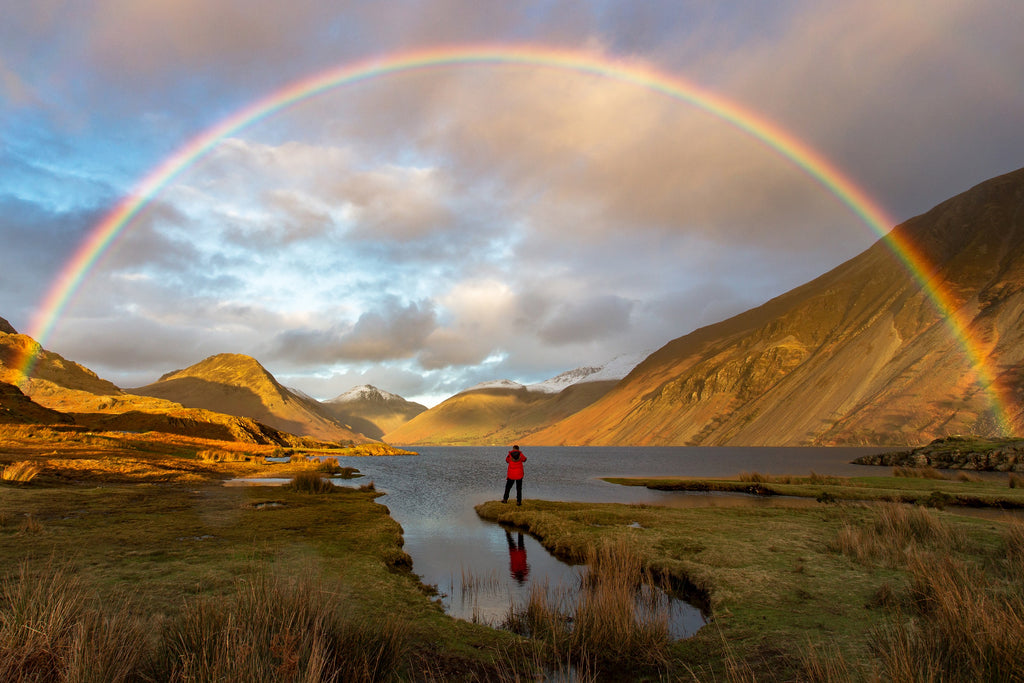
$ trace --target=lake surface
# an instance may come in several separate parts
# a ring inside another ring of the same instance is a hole
[[[499,626],[512,601],[525,602],[533,585],[574,586],[579,570],[556,560],[533,538],[479,519],[474,510],[476,504],[501,498],[505,480],[507,447],[422,447],[417,456],[355,457],[338,459],[340,465],[355,467],[379,489],[387,494],[379,499],[404,529],[405,549],[414,561],[413,569],[426,584],[436,585],[447,612],[457,617]],[[630,476],[668,476],[729,477],[744,471],[779,474],[869,475],[872,471],[889,472],[890,467],[868,467],[849,464],[855,457],[882,450],[866,448],[719,448],[523,447],[526,457],[523,499],[589,502],[642,503],[675,506],[710,505],[818,505],[813,500],[768,498],[715,494],[688,494],[614,485],[601,481],[601,477]],[[689,635],[705,623],[699,609],[678,602],[671,616],[675,636]]]

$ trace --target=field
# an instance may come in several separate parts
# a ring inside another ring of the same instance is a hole
[[[432,591],[411,572],[399,526],[377,502],[373,483],[357,477],[346,487],[331,486],[320,475],[337,470],[299,452],[149,434],[88,433],[56,428],[2,427],[0,442],[0,681],[90,681],[534,680],[538,675],[580,680],[1018,680],[1024,612],[1024,524],[1012,520],[971,518],[917,505],[834,501],[813,507],[667,508],[526,500],[521,508],[490,501],[477,508],[479,516],[530,531],[555,553],[593,564],[585,605],[567,616],[538,596],[521,612],[510,610],[507,631],[447,618]],[[712,621],[693,638],[676,642],[631,622],[636,583],[651,578],[708,605]],[[993,482],[891,477],[861,485],[832,481],[830,487],[926,497],[935,485],[952,497],[963,484],[979,497]],[[747,474],[736,483],[795,487],[808,496],[819,497],[824,480],[775,482]],[[224,480],[249,476],[288,477],[294,484],[282,487],[224,487]],[[287,462],[265,463],[271,455],[290,456]],[[1002,481],[1008,499],[1018,494]]]

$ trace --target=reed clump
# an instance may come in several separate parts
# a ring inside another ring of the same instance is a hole
[[[952,551],[962,548],[965,542],[963,533],[942,523],[935,513],[921,506],[890,502],[879,504],[873,520],[865,524],[846,523],[840,529],[832,545],[833,549],[865,565],[880,562],[892,567],[902,564],[913,550],[924,547]]]
[[[566,660],[603,671],[623,671],[631,667],[662,667],[667,664],[672,640],[669,631],[669,598],[657,587],[655,578],[643,565],[639,555],[625,543],[620,541],[591,550],[587,557],[587,570],[581,577],[578,595],[573,601],[562,591],[550,591],[546,585],[535,585],[525,607],[512,606],[504,624],[506,628],[542,641],[547,644],[556,659]]]
[[[336,491],[335,485],[316,471],[300,472],[292,478],[288,485],[293,490],[299,492],[315,494],[332,493]]]
[[[38,464],[30,461],[23,461],[10,464],[4,468],[0,474],[0,480],[16,483],[27,483],[33,480],[42,470]]]
[[[109,681],[114,683],[137,679],[144,662],[151,652],[146,628],[126,605],[110,605],[102,609],[99,600],[84,589],[80,581],[65,569],[51,562],[33,575],[23,563],[16,575],[5,577],[0,589],[0,681]]]
[[[220,450],[205,450],[197,452],[197,455],[202,462],[222,463],[245,462],[250,460],[251,456],[243,452],[239,452]]]
[[[251,581],[238,583],[232,596],[195,601],[164,630],[162,641],[164,648],[157,663],[160,680],[184,683],[215,680],[356,681],[384,680],[395,678],[408,660],[411,648],[405,626],[386,619],[357,620],[345,617],[346,607],[338,594],[304,572],[303,577],[293,579],[277,576],[264,576]]]
[[[1024,596],[1021,592],[1020,574],[1000,580],[965,562],[934,554],[920,554],[910,558],[910,614],[897,614],[889,623],[876,630],[871,641],[872,649],[882,662],[885,675],[891,681],[948,680],[1021,681],[1019,667],[1024,658],[1024,640],[1020,635],[1024,629]]]

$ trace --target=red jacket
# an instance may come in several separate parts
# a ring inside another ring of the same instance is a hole
[[[519,451],[510,451],[506,457],[506,462],[508,463],[507,478],[514,480],[522,479],[524,475],[523,463],[528,459]],[[513,458],[513,454],[518,455],[518,459]]]

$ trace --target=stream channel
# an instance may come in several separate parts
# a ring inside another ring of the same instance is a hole
[[[582,570],[551,555],[534,537],[478,518],[474,505],[502,497],[505,478],[507,447],[419,447],[415,456],[338,457],[339,465],[358,469],[363,476],[357,480],[334,480],[341,487],[371,481],[385,495],[378,499],[402,527],[406,551],[413,560],[413,569],[425,584],[436,586],[445,611],[452,616],[498,627],[507,616],[511,604],[525,605],[534,586],[542,586],[571,604]],[[682,507],[697,506],[815,506],[814,499],[783,497],[758,497],[741,494],[653,491],[645,488],[615,485],[600,480],[605,477],[733,477],[742,472],[769,474],[864,476],[892,468],[852,465],[853,458],[882,450],[875,448],[837,447],[817,448],[713,447],[523,447],[526,458],[523,498],[572,502],[604,502]],[[707,622],[700,608],[676,597],[668,600],[670,634],[677,639],[690,636]],[[281,485],[286,479],[234,480],[228,484]]]
[[[501,498],[505,477],[507,447],[420,447],[418,456],[341,457],[338,464],[357,468],[365,477],[335,482],[346,486],[371,481],[386,495],[378,499],[403,528],[406,552],[413,558],[413,569],[424,583],[436,586],[446,612],[455,617],[498,626],[507,615],[511,601],[524,605],[534,585],[546,585],[549,590],[574,590],[581,570],[555,558],[532,537],[480,519],[473,510],[476,504]],[[667,506],[818,505],[813,500],[728,494],[666,492],[609,484],[599,478],[622,476],[664,476],[729,477],[745,471],[772,474],[800,474],[866,475],[879,468],[849,464],[854,457],[879,450],[867,448],[719,448],[683,447],[637,448],[611,447],[523,447],[527,459],[523,498],[586,502],[642,503]],[[707,622],[700,609],[682,600],[670,601],[670,631],[675,638],[690,636]]]

